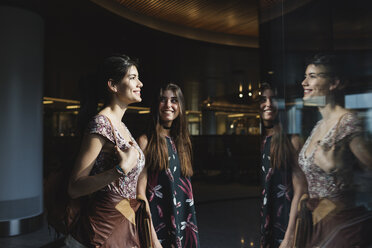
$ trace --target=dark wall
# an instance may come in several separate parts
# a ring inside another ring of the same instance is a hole
[[[261,78],[278,86],[281,95],[291,98],[302,97],[302,92],[300,84],[303,78],[305,58],[317,52],[331,51],[337,54],[343,62],[344,70],[351,81],[348,92],[364,92],[372,89],[372,2],[361,0],[350,1],[346,0],[313,0],[298,8],[269,21],[260,22],[260,40]],[[286,12],[286,1],[284,1],[282,13]],[[268,11],[264,8],[259,11]],[[267,73],[272,70],[274,74]]]
[[[172,81],[185,86],[188,82],[197,81],[201,91],[205,91],[202,86],[204,81],[211,76],[216,76],[225,85],[220,92],[233,90],[231,77],[237,70],[245,79],[257,82],[259,77],[258,49],[243,48],[218,45],[190,40],[150,29],[124,19],[111,13],[87,0],[75,1],[70,0],[62,1],[45,1],[43,2],[46,24],[46,54],[45,95],[58,97],[78,99],[79,95],[78,85],[79,78],[92,72],[103,58],[112,53],[124,53],[140,60],[141,67],[140,76],[144,84],[144,101],[143,105],[148,106],[150,102],[150,93],[162,83]],[[207,93],[202,92],[201,97],[206,97]],[[215,66],[218,70],[209,68]]]

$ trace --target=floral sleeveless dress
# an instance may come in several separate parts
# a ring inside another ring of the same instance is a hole
[[[166,136],[168,151],[169,168],[160,172],[150,173],[149,171],[147,190],[147,198],[149,202],[153,224],[159,240],[163,247],[171,248],[200,247],[198,229],[196,219],[195,208],[191,182],[190,178],[182,176],[180,167],[180,163],[176,148],[171,138]]]
[[[262,194],[261,223],[261,246],[266,247],[275,248],[279,247],[283,239],[288,225],[290,209],[293,196],[292,173],[291,166],[287,164],[288,168],[282,168],[280,169],[271,167],[270,154],[271,135],[265,138],[262,156],[262,185],[263,189]]]

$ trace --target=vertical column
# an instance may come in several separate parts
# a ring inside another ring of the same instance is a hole
[[[205,110],[202,114],[202,122],[203,130],[202,134],[207,135],[212,135],[216,134],[216,118],[215,113],[214,111]]]
[[[200,102],[200,83],[196,80],[189,80],[184,86],[184,95],[186,103],[186,109],[189,110],[193,111],[197,111],[199,110]],[[201,119],[199,114],[190,114],[189,112],[188,116],[189,124],[189,131],[191,135],[199,135],[201,132],[200,128],[201,126]],[[199,122],[195,121],[195,119],[199,119]]]
[[[211,47],[207,49],[206,54],[204,73],[204,79],[202,83],[202,95],[203,99],[210,98],[212,101],[215,96],[216,98],[216,93],[217,85],[221,83],[223,72],[224,67],[222,62],[225,58],[223,54],[218,52],[215,48]],[[207,109],[204,109],[202,113],[202,135],[216,135],[217,129],[215,111]]]
[[[216,120],[215,111],[206,109],[204,109],[202,113],[202,134],[205,135],[215,135],[217,131],[216,124]],[[205,79],[204,86],[204,90],[209,98],[210,96],[212,100],[215,95],[216,95],[215,91],[215,87],[217,83],[217,81],[215,77],[210,76]]]
[[[42,223],[43,204],[42,169],[43,165],[42,156],[42,100],[43,78],[43,51],[44,31],[43,20],[39,15],[29,10],[7,6],[0,6],[0,105],[2,109],[0,116],[0,159],[0,236],[9,236],[16,235],[37,229]]]
[[[295,99],[295,105],[290,108],[287,112],[288,123],[287,124],[287,130],[288,134],[302,134],[302,114],[303,104],[302,99],[298,99]]]

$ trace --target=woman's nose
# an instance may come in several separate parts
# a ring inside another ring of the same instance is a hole
[[[265,102],[266,106],[271,106],[272,104],[272,99],[271,98],[267,98],[266,100],[266,104]]]
[[[142,84],[141,80],[138,79],[138,83],[140,83],[138,85],[140,88],[143,87],[143,82]]]
[[[307,78],[305,77],[301,84],[303,86],[308,85]]]

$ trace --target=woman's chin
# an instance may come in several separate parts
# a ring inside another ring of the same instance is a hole
[[[276,117],[276,113],[272,113],[268,114],[267,113],[263,115],[262,118],[263,121],[272,122],[274,121]]]
[[[160,116],[160,118],[163,124],[164,123],[168,123],[173,121],[175,119],[173,117],[169,116]]]
[[[274,122],[275,118],[274,116],[266,116],[262,118],[262,121],[266,122],[264,123],[272,124]]]
[[[130,104],[132,104],[142,102],[142,98],[135,98],[137,99],[133,99]]]
[[[325,106],[326,104],[326,96],[311,96],[313,97],[308,96],[304,96],[303,99],[304,105],[307,106],[314,106],[318,107]]]

